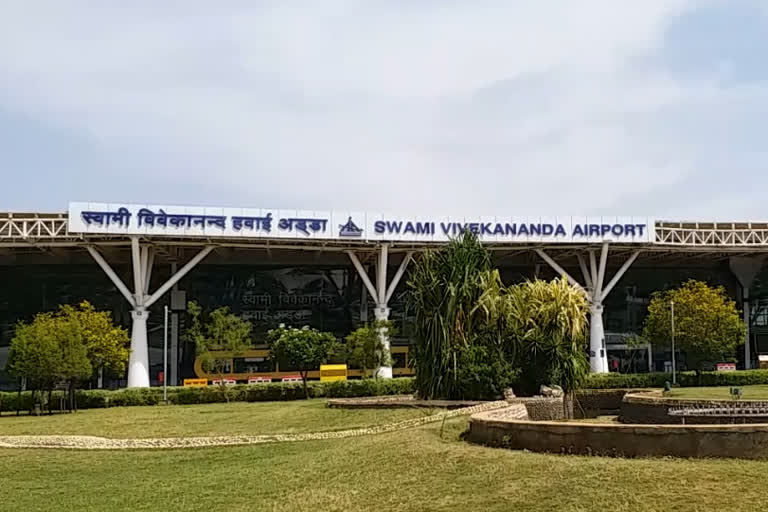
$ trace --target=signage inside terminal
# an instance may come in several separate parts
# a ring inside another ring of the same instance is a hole
[[[220,238],[265,238],[309,240],[316,239],[334,240],[357,239],[378,241],[445,242],[467,231],[474,233],[483,241],[502,243],[508,242],[582,243],[587,242],[650,243],[653,239],[654,223],[651,219],[634,217],[414,217],[352,212],[186,207],[92,203],[71,203],[69,210],[69,231],[75,233],[143,235]]]

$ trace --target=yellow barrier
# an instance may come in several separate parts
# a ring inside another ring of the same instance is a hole
[[[347,380],[347,364],[334,364],[332,365],[320,365],[320,382],[327,382]]]
[[[208,383],[207,379],[184,379],[183,384],[184,387],[207,387]]]

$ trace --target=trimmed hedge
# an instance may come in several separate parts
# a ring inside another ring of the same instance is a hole
[[[359,397],[404,394],[414,393],[413,378],[375,379],[328,382],[308,381],[308,390],[311,398],[327,397],[332,398]],[[126,406],[138,406],[157,405],[162,403],[163,391],[161,387],[113,390],[77,390],[76,395],[77,409],[87,409]],[[252,402],[297,400],[306,398],[301,382],[294,383],[269,383],[231,386],[227,392],[230,401]],[[168,403],[180,405],[185,404],[201,404],[226,402],[227,398],[218,386],[210,386],[203,388],[167,387]],[[19,410],[28,411],[33,407],[31,392],[25,391],[20,394],[16,392],[0,392],[0,413]],[[56,410],[61,396],[62,392],[54,392],[52,400]]]
[[[742,370],[729,372],[719,372],[715,371],[703,372],[698,376],[693,372],[678,372],[677,377],[678,384],[682,387],[715,386],[738,386],[768,384],[768,370]],[[667,381],[671,382],[672,378],[670,373],[624,374],[610,373],[608,374],[593,374],[589,375],[584,385],[585,389],[611,389],[634,388],[662,388]]]

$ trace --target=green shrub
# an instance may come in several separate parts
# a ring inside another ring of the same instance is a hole
[[[677,382],[682,387],[713,386],[738,386],[768,384],[768,370],[744,370],[746,371],[723,372],[712,371],[704,372],[697,376],[694,372],[678,372],[677,377]],[[663,388],[666,381],[672,382],[672,375],[668,373],[659,373],[633,374],[620,374],[616,373],[602,374],[589,374],[583,388],[592,389],[648,388]]]
[[[587,389],[609,389],[632,388],[659,388],[664,387],[665,380],[671,382],[672,376],[668,373],[625,374],[611,373],[605,374],[589,374],[587,377],[583,387]]]
[[[459,352],[456,376],[459,382],[458,387],[461,391],[460,399],[491,400],[502,397],[506,388],[513,387],[520,375],[520,371],[513,369],[511,364],[505,359],[504,354],[492,347],[480,345],[470,346]]]
[[[311,381],[306,384],[310,398],[333,397],[356,397],[403,394],[414,393],[413,378],[397,378],[395,379],[374,379],[327,382]],[[160,404],[163,399],[163,391],[161,387],[152,388],[109,390],[78,390],[76,394],[77,408],[88,409],[125,406],[147,406]],[[229,400],[251,402],[299,400],[306,398],[302,383],[276,383],[237,385],[229,388]],[[227,398],[218,386],[209,386],[204,388],[182,387],[167,387],[167,398],[169,403],[178,405],[216,403],[226,402]],[[29,411],[32,407],[31,392],[25,391],[20,394],[16,392],[0,392],[0,412]],[[54,392],[52,399],[56,411],[59,398],[64,395],[60,392]]]
[[[734,386],[755,385],[768,384],[768,370],[741,370],[743,371],[723,372],[714,371],[710,372],[702,372],[700,376],[696,376],[693,372],[686,372],[682,374],[680,379],[678,379],[682,386],[688,387],[699,386]]]

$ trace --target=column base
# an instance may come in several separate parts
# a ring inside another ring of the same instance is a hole
[[[131,346],[131,354],[129,359],[128,372],[127,387],[132,388],[146,388],[150,387],[149,363],[148,351],[147,324],[148,312],[144,309],[137,309],[131,312],[133,321],[132,325]]]

